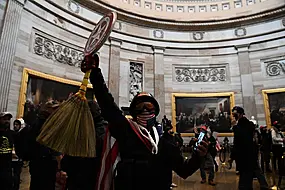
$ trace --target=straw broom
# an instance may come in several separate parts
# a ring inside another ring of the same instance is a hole
[[[96,146],[95,131],[93,119],[91,114],[87,99],[85,94],[87,89],[88,81],[91,71],[91,70],[86,72],[79,90],[75,95],[71,96],[68,100],[61,104],[59,108],[54,112],[52,114],[43,125],[41,132],[37,139],[37,141],[46,146],[54,150],[71,156],[86,157],[95,157],[96,155],[95,144]]]

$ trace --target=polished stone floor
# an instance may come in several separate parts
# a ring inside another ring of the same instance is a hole
[[[219,170],[216,174],[215,180],[217,184],[215,187],[210,186],[207,184],[200,184],[200,172],[198,171],[192,176],[184,180],[180,178],[174,174],[173,181],[175,183],[179,186],[178,187],[172,189],[181,190],[212,190],[216,189],[223,190],[233,190],[237,189],[238,180],[238,176],[235,173],[235,169],[228,170],[224,165],[220,166]],[[28,168],[24,168],[22,175],[22,182],[20,190],[29,190],[29,181]],[[272,186],[273,186],[272,176],[271,175],[267,175],[267,180],[271,187]],[[254,183],[254,190],[255,190],[259,189],[259,185],[257,180],[255,180]]]

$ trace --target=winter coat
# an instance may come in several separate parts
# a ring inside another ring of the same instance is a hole
[[[101,109],[103,118],[108,121],[110,128],[111,135],[118,141],[121,160],[117,165],[116,169],[115,186],[115,190],[146,190],[144,189],[153,190],[169,190],[169,174],[174,170],[177,174],[185,179],[186,178],[194,173],[200,167],[200,156],[194,155],[191,159],[185,160],[181,154],[179,148],[174,144],[166,139],[160,140],[158,144],[158,154],[152,154],[151,152],[137,135],[131,126],[130,122],[124,116],[122,112],[116,104],[115,105],[114,99],[109,92],[104,80],[100,69],[97,68],[92,71],[90,78],[96,98]],[[154,133],[151,128],[150,133],[154,138]]]
[[[237,124],[234,128],[234,143],[233,147],[232,156],[231,157],[235,159],[236,162],[239,166],[239,171],[251,171],[255,168],[257,163],[256,152],[253,140],[254,131],[255,129],[253,123],[249,121],[246,117],[243,117],[239,119]]]

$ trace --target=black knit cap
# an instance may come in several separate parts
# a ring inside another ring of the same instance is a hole
[[[237,113],[245,115],[244,114],[244,109],[243,108],[239,106],[235,106],[234,108],[233,106],[232,112],[236,111]]]
[[[160,110],[159,104],[158,103],[154,97],[150,93],[144,92],[140,92],[142,93],[137,94],[133,99],[130,105],[130,110],[129,108],[130,114],[133,117],[135,117],[137,113],[135,111],[135,107],[140,103],[145,102],[149,102],[153,104],[155,108],[155,115],[157,116],[159,114]]]

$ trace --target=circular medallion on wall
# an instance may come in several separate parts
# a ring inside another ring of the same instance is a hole
[[[238,28],[236,29],[235,30],[235,34],[237,37],[241,37],[246,35],[247,33],[246,29],[244,28]]]
[[[279,62],[275,61],[270,63],[266,66],[266,71],[269,76],[277,76],[281,74],[282,68],[281,64]]]
[[[194,32],[193,35],[193,39],[196,40],[203,40],[204,36],[204,32]]]
[[[79,4],[71,0],[69,0],[68,3],[68,9],[73,12],[75,13],[79,13],[80,7],[81,6],[77,5]]]
[[[154,30],[153,33],[154,37],[157,38],[164,38],[164,34],[162,30]]]

